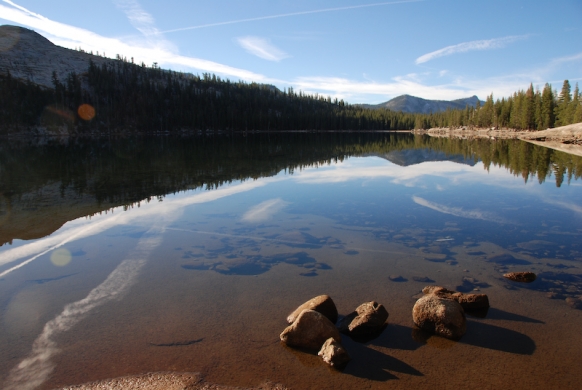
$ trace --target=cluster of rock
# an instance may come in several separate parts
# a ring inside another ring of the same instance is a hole
[[[377,336],[384,330],[389,314],[384,306],[374,301],[361,304],[355,310],[338,321],[338,311],[332,299],[327,295],[322,295],[311,299],[300,306],[287,317],[288,327],[284,329],[280,336],[281,341],[291,347],[317,351],[324,361],[333,367],[342,368],[350,361],[350,356],[342,345],[341,332],[355,339]],[[454,340],[460,339],[466,333],[466,322],[465,311],[471,312],[489,309],[489,301],[486,294],[468,294],[450,290],[440,286],[426,286],[423,290],[424,296],[417,300],[412,311],[413,321],[418,328],[428,332]]]
[[[413,308],[413,321],[419,328],[428,332],[454,340],[458,340],[466,333],[466,322],[465,311],[481,310],[489,308],[489,301],[487,295],[483,294],[466,294],[454,291],[438,286],[428,286],[423,289],[424,296],[417,300]]]
[[[355,337],[379,334],[383,329],[389,314],[382,304],[375,302],[367,302],[357,307],[354,311],[343,318],[335,325],[338,319],[337,309],[332,299],[327,295],[322,295],[311,299],[300,306],[287,317],[287,321],[290,325],[280,334],[280,339],[288,346],[310,350],[319,350],[318,355],[328,364],[337,368],[343,368],[350,360],[350,356],[342,345],[340,332]]]

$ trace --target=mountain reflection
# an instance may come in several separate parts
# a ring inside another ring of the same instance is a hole
[[[133,207],[144,201],[160,200],[167,194],[193,189],[215,189],[227,183],[272,176],[282,171],[292,174],[296,170],[330,164],[355,156],[377,156],[404,167],[428,161],[450,161],[471,166],[481,160],[486,170],[492,165],[505,167],[514,175],[523,177],[525,181],[535,178],[541,183],[553,176],[558,187],[565,181],[579,178],[582,172],[582,158],[516,140],[471,140],[436,138],[400,133],[296,133],[232,135],[209,137],[144,137],[113,139],[71,139],[58,141],[34,142],[25,141],[3,142],[0,146],[0,245],[15,239],[31,239],[43,237],[55,231],[68,221],[102,212],[117,206]]]

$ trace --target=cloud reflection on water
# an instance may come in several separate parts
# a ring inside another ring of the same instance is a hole
[[[500,217],[493,213],[477,210],[463,210],[462,208],[445,206],[437,203],[431,202],[422,198],[414,196],[412,198],[414,202],[420,205],[442,213],[464,218],[481,220],[505,224],[512,224],[512,222]]]
[[[273,215],[281,210],[290,203],[284,201],[280,198],[275,199],[267,200],[253,207],[246,212],[242,217],[242,221],[247,222],[254,223],[258,223],[266,221],[272,218]]]
[[[54,369],[55,365],[51,358],[60,351],[55,340],[58,335],[68,331],[88,315],[91,310],[108,302],[120,298],[135,282],[140,270],[154,249],[161,245],[162,239],[163,227],[178,218],[183,208],[191,204],[204,203],[259,187],[265,184],[255,181],[189,196],[183,198],[179,197],[161,204],[146,205],[126,213],[121,212],[115,215],[106,215],[104,220],[89,226],[85,223],[78,227],[71,228],[53,238],[51,242],[66,235],[67,238],[15,267],[6,271],[1,275],[5,275],[27,264],[46,253],[71,241],[100,233],[116,225],[139,221],[148,224],[150,228],[139,242],[132,254],[120,263],[104,282],[96,287],[83,299],[65,306],[63,312],[45,325],[43,330],[33,344],[30,355],[13,368],[5,384],[7,390],[33,389],[43,384]],[[39,245],[39,241],[17,248],[8,259],[26,253],[30,254],[39,249],[47,246],[47,242]],[[0,261],[10,262],[0,256]],[[154,217],[154,220],[143,217]]]

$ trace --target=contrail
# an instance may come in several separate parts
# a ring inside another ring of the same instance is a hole
[[[386,2],[342,7],[321,9],[319,10],[306,11],[274,15],[252,18],[230,21],[193,26],[162,31],[155,33],[159,34],[183,31],[205,28],[212,27],[256,21],[288,17],[319,13],[340,11],[347,10],[382,6],[406,3],[420,2],[425,0],[403,0],[401,1]]]

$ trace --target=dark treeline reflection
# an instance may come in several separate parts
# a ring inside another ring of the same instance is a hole
[[[379,156],[403,165],[437,159],[468,162],[482,160],[486,170],[495,165],[503,167],[526,181],[536,178],[541,183],[548,179],[555,180],[557,186],[580,177],[582,170],[582,158],[516,140],[469,140],[433,138],[405,133],[346,133],[338,132],[296,133],[264,133],[241,135],[178,137],[141,137],[109,139],[72,138],[48,141],[30,141],[4,142],[0,144],[0,245],[16,239],[33,239],[43,237],[55,231],[68,221],[102,212],[120,206],[127,208],[170,194],[191,189],[215,189],[226,183],[255,179],[274,175],[282,171],[292,174],[295,170],[333,163],[352,156]]]
[[[183,137],[142,137],[115,139],[69,139],[65,141],[50,141],[42,145],[21,142],[0,144],[0,195],[5,201],[15,200],[24,194],[37,191],[47,185],[58,183],[61,193],[90,194],[100,203],[130,204],[137,201],[189,189],[201,188],[212,189],[233,181],[252,179],[274,175],[284,170],[292,174],[294,170],[340,161],[348,157],[366,155],[384,155],[390,152],[411,149],[426,149],[483,161],[486,170],[493,165],[507,168],[514,175],[523,177],[525,181],[535,178],[541,183],[553,176],[558,187],[582,175],[582,158],[517,140],[498,140],[493,142],[485,139],[469,140],[438,138],[399,133],[338,133],[266,133],[243,135]]]

